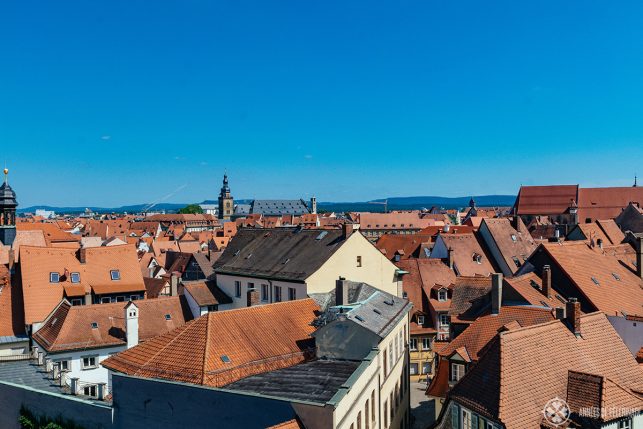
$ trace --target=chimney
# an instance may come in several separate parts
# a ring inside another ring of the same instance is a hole
[[[555,317],[557,320],[564,321],[566,317],[566,312],[564,307],[556,307],[555,310]]]
[[[542,275],[542,292],[547,298],[551,298],[551,269],[549,265],[545,265],[543,266]]]
[[[260,299],[259,292],[257,289],[253,288],[247,290],[247,307],[255,306],[259,304],[260,303]]]
[[[126,327],[125,331],[126,335],[127,349],[129,349],[137,345],[139,341],[139,310],[134,301],[130,301],[124,308],[125,313]]]
[[[643,279],[643,237],[638,237],[637,240],[637,249],[636,268],[638,277]]]
[[[454,265],[453,257],[452,252],[453,254],[453,250],[450,246],[447,251],[448,252],[447,259],[447,263],[450,269],[453,269]]]
[[[92,303],[92,296],[91,292],[86,292],[84,302],[85,305],[91,305]]]
[[[491,310],[491,315],[498,315],[502,304],[502,289],[503,275],[500,273],[493,273],[492,276],[491,304],[492,309]]]
[[[343,223],[342,226],[343,238],[346,239],[350,237],[350,236],[353,232],[353,224],[351,223]]]
[[[576,337],[581,337],[580,312],[581,314],[580,304],[576,298],[570,297],[566,305],[566,317],[570,328]]]
[[[340,277],[336,282],[336,288],[335,292],[336,298],[336,305],[338,306],[345,305],[349,304],[348,288],[348,283],[344,277]]]
[[[450,225],[449,224],[445,224],[443,228],[443,232],[446,233],[448,233],[450,229]]]
[[[310,200],[310,213],[315,214],[317,214],[317,206],[316,197],[312,196]]]
[[[86,257],[87,249],[85,248],[81,248],[79,251],[79,260],[81,264],[85,264],[86,262]]]
[[[178,276],[173,273],[170,278],[170,296],[178,296],[178,292],[179,276]]]

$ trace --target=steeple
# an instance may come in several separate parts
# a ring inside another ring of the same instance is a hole
[[[0,188],[0,241],[5,245],[12,245],[16,235],[16,208],[18,205],[15,192],[11,188],[8,183],[8,175],[9,171],[6,167],[4,170],[4,181]]]
[[[469,207],[472,208],[476,207],[476,205],[475,201],[473,197],[471,197],[469,203]]]
[[[635,175],[633,187],[637,187],[637,176]]]
[[[233,198],[231,194],[228,180],[227,171],[225,171],[223,179],[223,185],[222,185],[218,200],[218,218],[221,220],[230,220],[234,210],[234,203]]]

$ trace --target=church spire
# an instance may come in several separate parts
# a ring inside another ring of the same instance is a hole
[[[4,181],[0,187],[0,241],[5,245],[11,246],[15,240],[16,232],[16,208],[18,205],[15,192],[11,188],[8,183],[8,175],[9,171],[5,166],[4,171]]]
[[[638,186],[637,183],[637,177],[635,174],[634,183],[633,187],[637,187]]]

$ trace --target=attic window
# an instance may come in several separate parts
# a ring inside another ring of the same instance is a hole
[[[59,273],[55,272],[50,272],[50,283],[59,283],[60,277]]]
[[[407,292],[403,292],[403,298],[406,299],[408,298],[408,296]]]
[[[512,256],[512,259],[515,264],[518,268],[520,268],[522,264],[518,258],[514,256],[513,258]]]
[[[612,273],[612,277],[613,276],[615,280],[620,281],[621,279],[619,275],[615,273]]]
[[[120,275],[120,271],[118,270],[110,270],[110,274],[111,280],[115,281],[120,280],[121,276]]]
[[[169,314],[165,314],[165,316],[164,316],[166,321],[167,321],[171,320],[171,315]]]
[[[592,276],[591,278],[594,283],[598,286],[600,286],[600,283],[596,277]]]
[[[225,355],[221,355],[220,358],[223,361],[221,362],[227,363],[231,363],[231,358],[230,360],[229,356]]]
[[[438,292],[438,300],[441,301],[446,301],[447,299],[447,291],[444,289],[440,289]]]
[[[321,240],[329,233],[326,231],[322,231],[316,238],[316,240]]]
[[[91,322],[91,328],[93,329],[97,329],[98,327],[98,323],[96,322]]]
[[[550,307],[546,302],[542,301],[539,302],[545,307],[550,308]]]
[[[71,275],[71,282],[74,283],[80,283],[80,273],[76,272],[72,272]]]
[[[517,238],[515,234],[511,234],[511,238],[513,242],[516,242],[517,240]]]
[[[473,255],[473,261],[477,263],[477,264],[481,264],[482,262],[482,255],[475,253]]]

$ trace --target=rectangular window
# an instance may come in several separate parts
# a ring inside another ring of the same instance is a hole
[[[235,286],[235,297],[240,298],[241,296],[241,285],[240,281],[236,281],[234,282]]]
[[[411,338],[410,341],[410,350],[415,351],[417,351],[417,339],[413,338]]]
[[[97,386],[95,385],[88,385],[83,387],[83,394],[86,396],[93,397],[97,397]]]
[[[135,301],[139,299],[139,296],[137,295],[131,295],[130,297],[130,301]]]
[[[357,256],[356,259],[357,267],[362,267],[362,258],[361,256]]]
[[[390,370],[392,370],[395,362],[393,354],[394,350],[394,348],[393,344],[389,344],[389,356]]]
[[[248,282],[247,286],[248,290],[250,290],[254,289],[254,283],[252,282]]]
[[[261,287],[261,300],[266,302],[269,301],[269,285],[267,284],[262,284]]]
[[[75,298],[77,299],[72,299],[71,302],[72,306],[84,305],[83,304],[83,300],[81,299]]]
[[[430,338],[426,337],[422,339],[422,346],[423,350],[430,350]]]
[[[277,302],[281,302],[282,300],[282,290],[281,286],[275,286],[274,289],[274,301]]]
[[[431,364],[427,362],[423,362],[422,367],[422,374],[431,374]]]
[[[361,412],[362,411],[358,412],[356,424],[357,429],[362,429],[361,420]]]
[[[116,281],[121,279],[120,272],[119,270],[110,270],[110,276],[111,280]]]
[[[460,429],[460,425],[459,412],[458,407],[454,404],[452,404],[451,409],[451,425],[453,429]]]
[[[117,296],[116,298],[116,302],[125,302],[125,297],[123,296]]]
[[[218,309],[218,305],[208,305],[207,307],[207,311],[210,312],[217,311]]]
[[[468,411],[463,409],[462,412],[462,429],[472,429],[472,419],[471,412]]]
[[[417,321],[418,325],[419,325],[423,326],[425,322],[425,317],[422,315],[418,315],[417,317]]]
[[[451,363],[451,368],[450,381],[455,382],[459,381],[464,375],[465,371],[465,366],[462,364],[455,363]]]
[[[618,429],[632,429],[632,419],[625,419],[627,420],[620,421],[618,424]]]
[[[97,368],[97,356],[85,356],[81,358],[82,368],[84,370]]]
[[[100,302],[103,303],[109,303],[111,302],[111,298],[109,297],[101,297]]]
[[[59,273],[54,272],[50,272],[50,283],[59,283],[60,277]]]
[[[418,363],[411,363],[410,366],[410,375],[417,375],[418,373]]]
[[[399,351],[400,355],[402,355],[404,351],[404,342],[403,333],[401,329],[399,332]]]
[[[448,314],[440,314],[439,318],[441,327],[448,327],[449,325],[450,319]]]
[[[72,272],[71,275],[71,282],[74,283],[79,283],[80,281],[80,273],[76,272]]]
[[[448,295],[446,290],[442,289],[438,292],[438,300],[441,301],[446,301]]]
[[[294,288],[288,288],[288,299],[291,301],[296,300],[296,289]]]
[[[393,392],[390,392],[389,401],[390,407],[389,405],[390,415],[390,420],[392,424],[394,417],[395,413],[394,402]]]
[[[63,371],[69,371],[71,368],[71,361],[69,360],[58,360],[60,361],[56,361],[60,366],[60,370]]]

